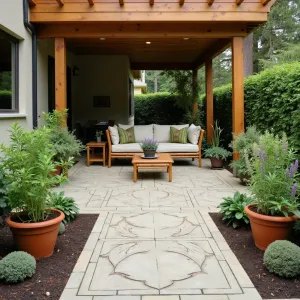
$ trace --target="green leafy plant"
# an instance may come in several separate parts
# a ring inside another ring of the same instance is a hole
[[[35,130],[27,131],[16,122],[11,126],[10,143],[7,147],[3,143],[0,147],[3,154],[0,161],[0,166],[4,171],[4,176],[3,181],[6,188],[6,198],[9,207],[16,212],[25,212],[29,218],[28,222],[39,222],[43,221],[47,218],[48,212],[46,209],[46,200],[50,193],[52,187],[67,180],[63,175],[57,176],[50,175],[55,171],[56,165],[53,160],[53,151],[50,145],[49,134],[49,130],[45,127]]]
[[[23,282],[26,278],[30,278],[35,274],[36,268],[36,261],[34,257],[27,253],[22,251],[16,251],[10,253],[6,256],[0,261],[0,279],[8,283],[12,283]]]
[[[205,157],[210,158],[215,158],[220,160],[224,160],[232,154],[231,152],[221,147],[212,147],[210,148],[209,148],[204,151]]]
[[[257,205],[256,206],[257,212],[261,214],[275,216],[288,216],[295,215],[300,216],[299,208],[300,204],[297,200],[297,188],[298,186],[296,178],[298,167],[298,160],[294,160],[295,156],[293,150],[289,149],[288,142],[285,134],[280,137],[268,131],[267,131],[260,137],[258,145],[254,143],[252,155],[253,156],[252,160],[246,159],[249,172],[251,175],[250,189],[255,196]]]
[[[59,163],[60,166],[65,167],[64,163],[68,162],[68,167],[72,162],[74,156],[79,156],[81,151],[83,151],[85,148],[79,140],[75,136],[74,132],[69,132],[66,126],[67,110],[61,111],[54,110],[54,112],[44,113],[44,118],[46,126],[49,130],[50,140],[52,149],[55,153],[54,160]]]
[[[300,248],[296,245],[289,241],[283,240],[277,240],[269,245],[264,254],[264,263],[266,267],[270,272],[275,274],[281,277],[288,278],[292,278],[300,275]]]
[[[211,143],[212,148],[213,147],[218,147],[220,146],[221,138],[221,134],[223,130],[219,125],[217,119],[214,123],[214,127],[212,124],[213,131],[213,135]]]
[[[232,225],[233,228],[238,228],[236,227],[244,226],[249,224],[249,220],[245,212],[244,213],[244,208],[249,204],[253,203],[254,199],[251,197],[244,194],[240,194],[239,192],[236,192],[233,197],[227,197],[223,198],[223,201],[219,204],[218,208],[220,208],[220,213],[224,214],[222,219],[226,224],[227,226]]]
[[[158,146],[158,144],[156,140],[150,138],[146,138],[140,145],[143,151],[148,150],[152,150],[156,151]]]
[[[74,199],[70,197],[66,197],[64,196],[64,192],[60,192],[58,193],[51,193],[48,200],[47,205],[47,206],[51,208],[55,208],[62,211],[65,215],[65,219],[62,222],[67,223],[74,220],[79,213],[79,209]]]
[[[233,161],[230,165],[231,167],[236,169],[238,177],[239,176],[251,177],[250,176],[246,163],[246,159],[251,160],[252,158],[252,154],[253,144],[259,142],[260,134],[257,130],[255,126],[250,126],[252,127],[248,127],[246,131],[234,136],[233,142],[230,145],[234,152],[240,153],[239,154],[239,159],[235,161]]]
[[[103,136],[103,131],[99,130],[101,131],[96,131],[96,135],[95,133],[96,137],[100,137]]]
[[[7,192],[6,187],[4,183],[4,172],[3,168],[0,168],[0,220],[4,215],[4,217],[9,214],[10,210],[6,197]],[[0,226],[1,224],[1,219],[0,221]]]

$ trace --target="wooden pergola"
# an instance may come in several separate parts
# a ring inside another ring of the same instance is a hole
[[[233,87],[232,104],[232,117],[233,132],[237,134],[244,130],[244,89],[243,66],[243,39],[257,27],[266,22],[268,13],[275,0],[28,0],[30,4],[30,21],[37,27],[38,38],[55,39],[55,65],[56,109],[62,109],[66,108],[66,48],[77,55],[84,54],[123,54],[129,57],[132,70],[157,70],[170,69],[193,70],[193,79],[196,83],[198,69],[204,66],[206,70],[207,118],[206,124],[208,141],[212,138],[213,110],[213,76],[212,59],[230,46],[232,50],[232,83]]]

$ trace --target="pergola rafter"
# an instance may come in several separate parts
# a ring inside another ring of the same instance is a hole
[[[60,6],[64,6],[64,0],[56,0],[57,2]]]
[[[28,3],[31,7],[36,6],[36,1],[34,0],[28,0]]]
[[[95,0],[88,0],[89,5],[92,6],[95,4],[94,1]]]

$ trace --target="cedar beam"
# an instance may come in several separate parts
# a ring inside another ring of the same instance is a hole
[[[236,0],[236,4],[239,6],[240,5],[245,1],[243,0]]]
[[[213,134],[213,124],[214,120],[213,107],[213,76],[212,59],[210,59],[205,62],[205,69],[206,89],[206,124],[207,142],[210,143],[212,142]]]
[[[263,6],[265,6],[272,0],[261,0]]]
[[[150,7],[151,6],[155,5],[154,4],[154,0],[149,0]]]
[[[66,68],[67,70],[66,62],[66,42],[64,38],[56,38],[55,41],[55,104],[56,110],[62,111],[67,108],[67,94],[66,87],[67,89],[66,78]]]
[[[124,6],[124,0],[119,0],[119,4],[121,7]]]
[[[182,6],[184,5],[185,0],[179,0],[179,5]]]
[[[211,6],[214,2],[214,0],[208,0],[208,5]]]
[[[94,0],[88,0],[89,5],[92,6],[94,5]]]
[[[60,6],[64,6],[64,0],[56,0],[57,2]]]
[[[244,131],[244,79],[243,56],[243,37],[233,37],[232,40],[232,122],[233,134],[237,135],[243,131]],[[233,153],[233,159],[236,160],[238,159],[238,153]]]
[[[36,4],[35,0],[28,0],[28,4],[32,7],[37,5]]]

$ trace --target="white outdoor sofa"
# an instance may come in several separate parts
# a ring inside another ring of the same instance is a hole
[[[204,136],[204,130],[197,126],[198,134],[195,134],[195,130],[196,126],[192,125],[162,125],[152,124],[150,125],[135,125],[134,128],[136,143],[120,144],[117,137],[113,135],[117,132],[110,129],[106,131],[108,146],[108,166],[110,169],[111,165],[112,159],[117,158],[132,158],[137,153],[141,153],[143,152],[140,145],[144,140],[146,138],[152,138],[159,143],[157,153],[169,153],[172,158],[187,158],[198,159],[198,168],[202,167],[201,152],[203,136]],[[188,141],[186,144],[176,143],[170,143],[170,127],[172,126],[180,130],[185,127],[189,127],[188,132]],[[133,126],[131,125],[123,125],[119,124],[120,128],[127,129]]]

